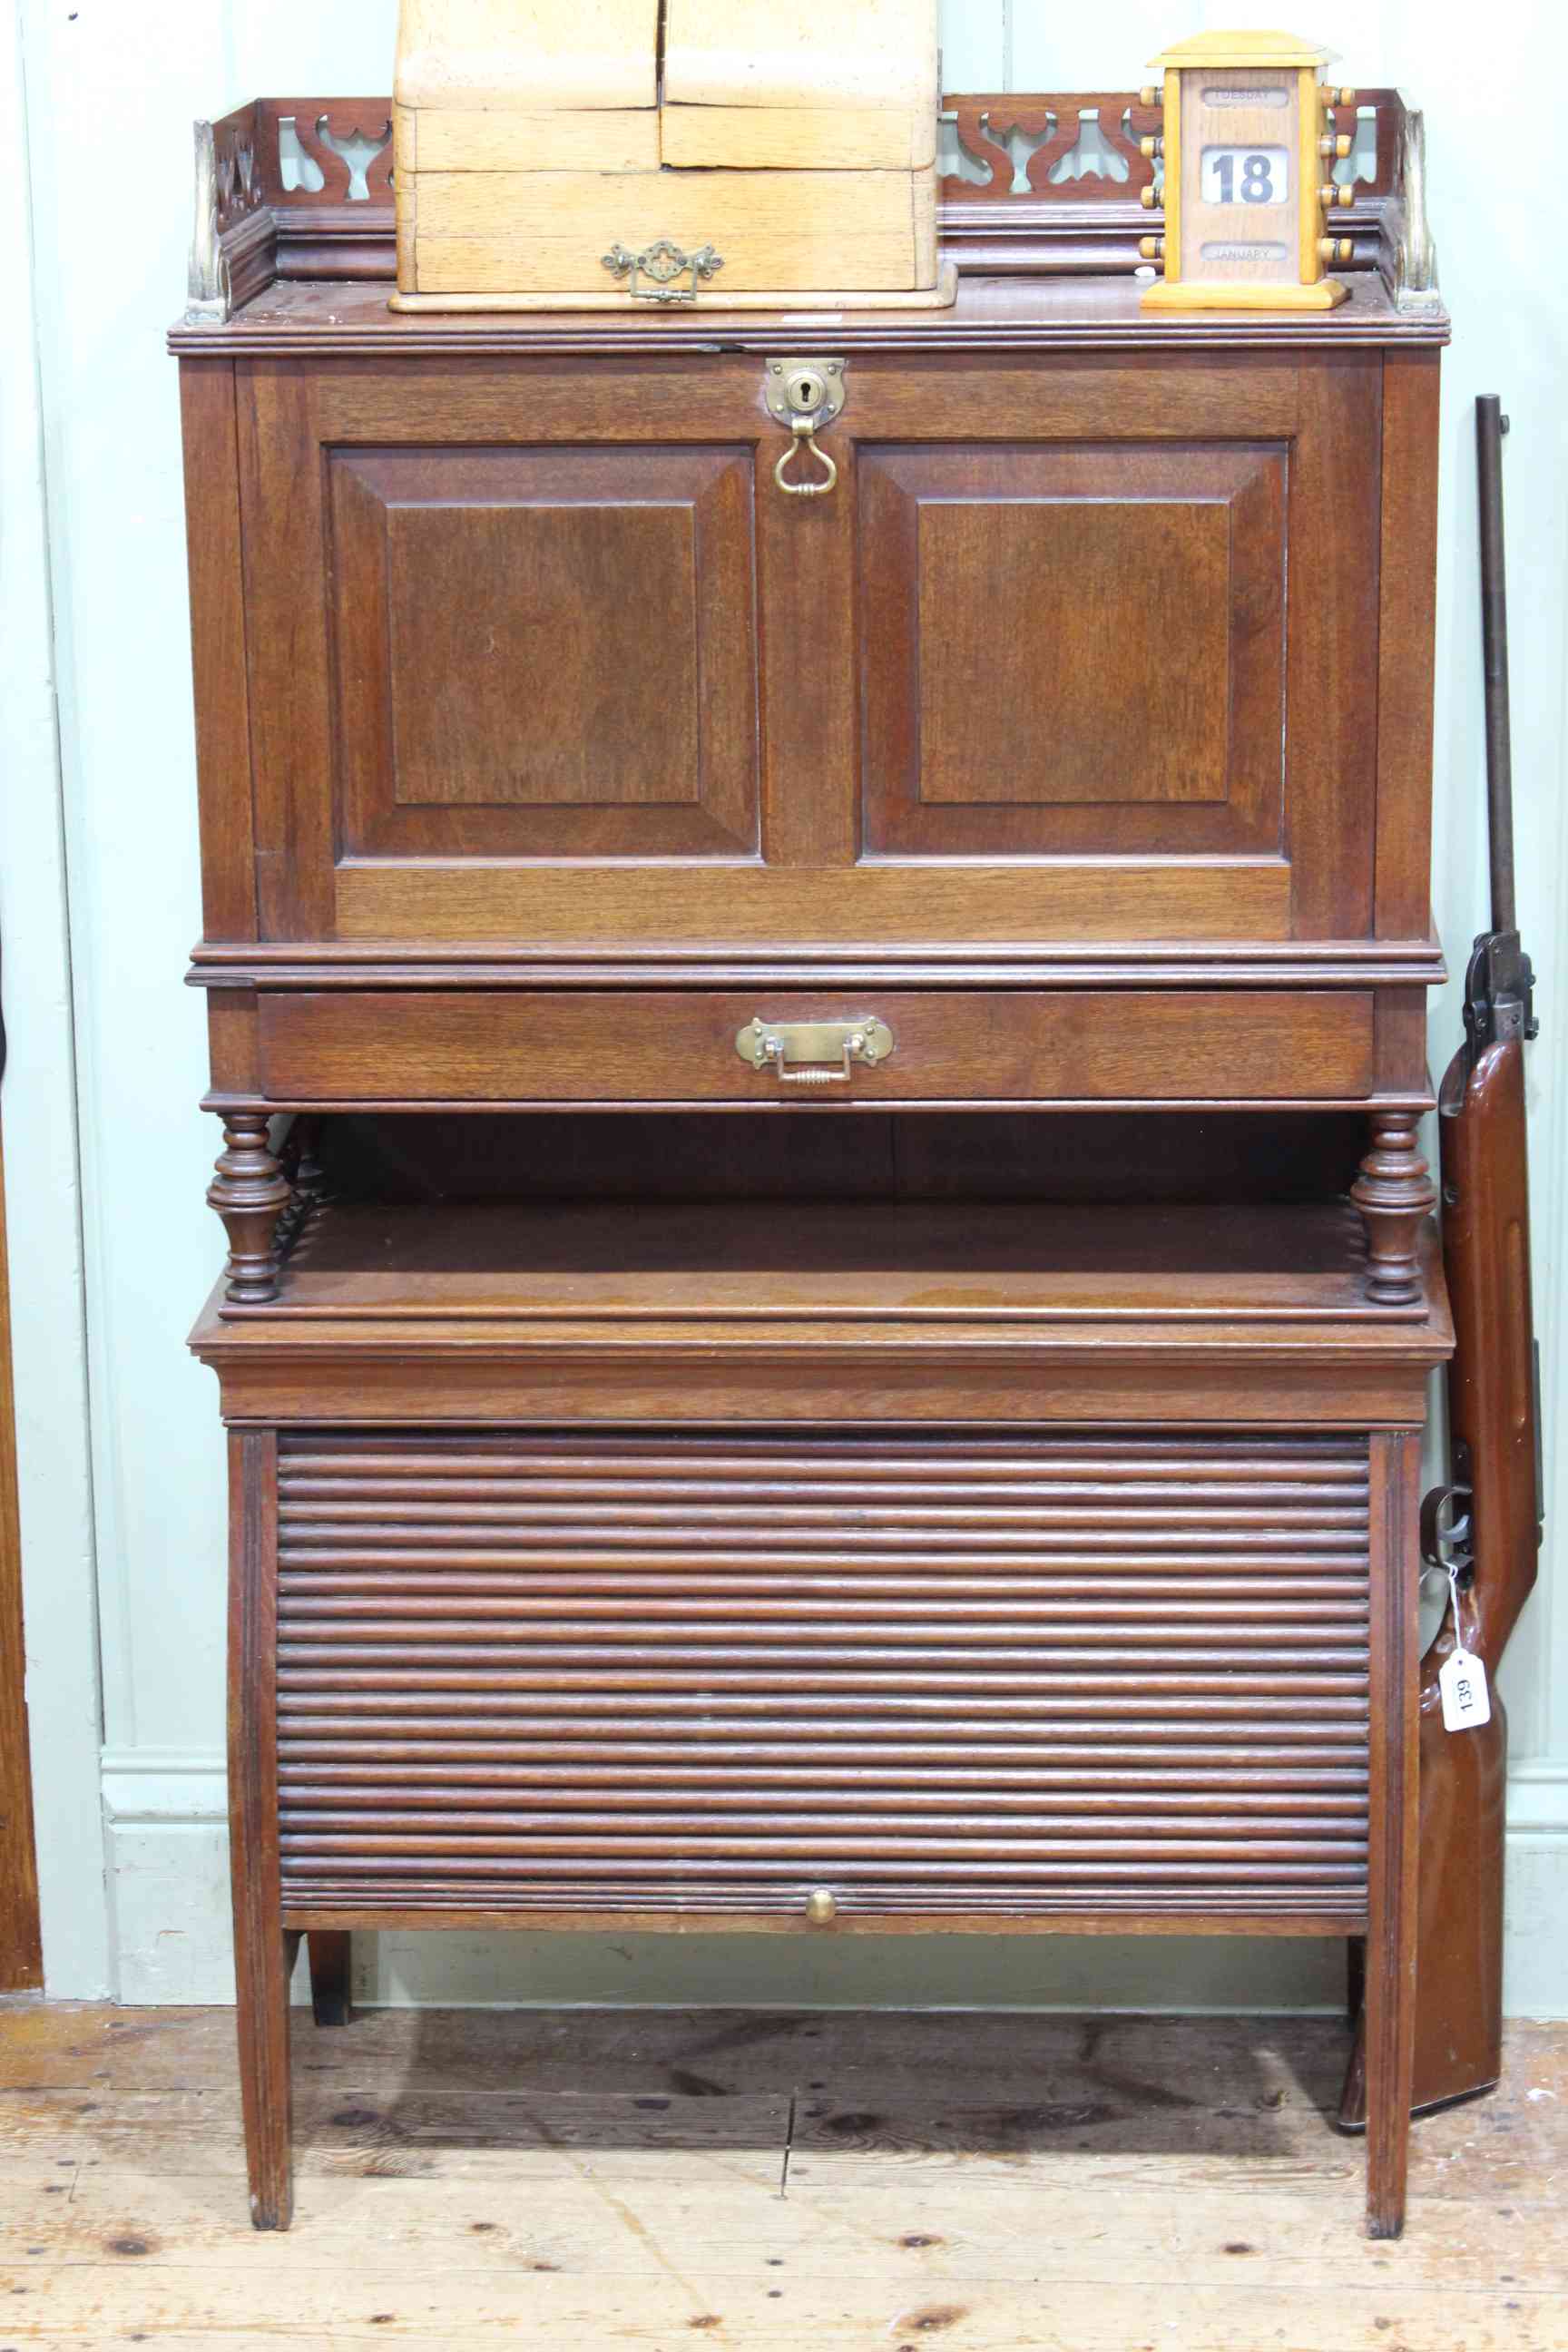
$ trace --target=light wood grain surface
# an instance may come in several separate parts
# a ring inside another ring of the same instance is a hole
[[[811,11],[781,10],[773,0],[666,0],[665,76],[667,102],[703,106],[788,107],[851,110],[868,103],[934,113],[937,100],[938,13],[931,0],[837,0],[830,40]]]
[[[568,109],[655,108],[660,0],[576,0],[566,9],[555,0],[402,0],[395,95],[409,107]]]
[[[295,2026],[300,2187],[293,2232],[258,2237],[247,2220],[230,2011],[25,2006],[0,2005],[0,2345],[58,2352],[129,2342],[254,2352],[285,2344],[452,2352],[513,2340],[532,2347],[873,2346],[1251,2352],[1263,2344],[1298,2352],[1556,2352],[1568,2336],[1568,2235],[1556,2184],[1568,2154],[1568,2027],[1514,2026],[1500,2092],[1415,2127],[1413,2223],[1398,2245],[1370,2243],[1360,2232],[1361,2147],[1331,2128],[1345,2036],[1337,2021],[694,2012],[364,2012],[343,2032]]]

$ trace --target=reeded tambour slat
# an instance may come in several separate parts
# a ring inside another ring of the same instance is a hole
[[[943,1911],[1226,1913],[1359,1921],[1366,1906],[1369,1544],[1365,1439],[1059,1434],[994,1444],[951,1433],[910,1439],[790,1433],[777,1445],[760,1436],[288,1436],[280,1456],[279,1660],[280,1825],[286,1901],[297,1906],[485,1903],[500,1908],[800,1914],[812,1888],[831,1886],[842,1918]]]

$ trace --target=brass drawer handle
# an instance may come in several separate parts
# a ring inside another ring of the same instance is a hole
[[[825,1927],[832,1924],[837,1915],[837,1903],[834,1893],[829,1888],[818,1887],[811,1891],[806,1903],[806,1917],[813,1927]]]
[[[631,299],[666,305],[696,303],[700,281],[710,280],[726,265],[710,243],[689,253],[663,237],[635,255],[618,241],[603,258],[603,266],[614,278],[626,283]]]
[[[871,1067],[889,1058],[895,1050],[895,1039],[886,1024],[873,1016],[851,1020],[811,1023],[767,1023],[759,1015],[738,1033],[734,1045],[740,1056],[760,1071],[772,1069],[781,1081],[806,1085],[843,1083],[852,1080],[856,1063]]]

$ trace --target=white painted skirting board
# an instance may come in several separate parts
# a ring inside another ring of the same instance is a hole
[[[143,1749],[126,1752],[104,1751],[101,1762],[105,1838],[119,1999],[129,2005],[233,2001],[234,1978],[229,1910],[226,1769],[222,1756]]]
[[[356,1992],[367,2004],[482,2006],[595,2004],[942,2007],[1249,2011],[1337,2010],[1342,2002],[1343,1962],[1337,1944],[1269,1939],[894,1937],[883,1939],[556,1935],[521,1932],[498,1935],[384,1935],[357,1938]],[[121,1999],[126,2003],[228,2002],[233,1997],[224,1759],[218,1756],[141,1749],[103,1754],[104,1810]],[[1568,1948],[1568,1765],[1523,1765],[1510,1781],[1507,1982],[1510,2014],[1552,2017],[1566,2011],[1561,1955]]]

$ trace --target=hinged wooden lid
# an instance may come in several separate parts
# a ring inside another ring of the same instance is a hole
[[[937,0],[837,0],[829,16],[781,8],[775,0],[666,0],[664,98],[670,105],[842,110],[868,108],[937,112]]]
[[[395,93],[398,106],[419,110],[474,109],[537,113],[551,110],[653,109],[657,106],[660,0],[402,0]]]
[[[814,13],[792,14],[770,0],[667,0],[661,148],[666,165],[811,170],[922,171],[934,163],[939,93],[936,0],[839,0],[829,27]]]

